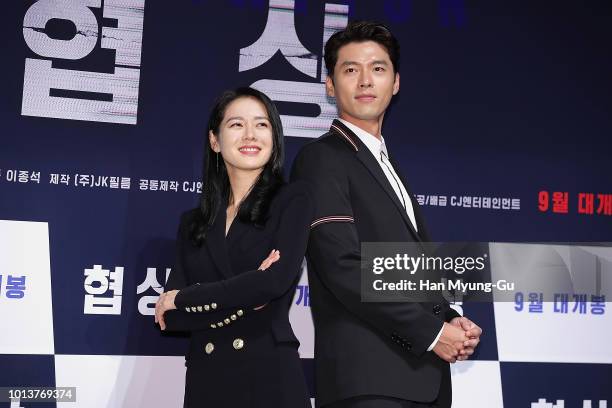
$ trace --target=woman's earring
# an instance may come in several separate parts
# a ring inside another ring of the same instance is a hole
[[[216,156],[216,170],[218,174],[219,168],[219,154],[217,151]]]

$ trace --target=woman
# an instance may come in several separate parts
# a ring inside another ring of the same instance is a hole
[[[313,213],[312,203],[303,184],[285,184],[282,177],[283,147],[282,125],[276,108],[267,96],[252,88],[241,88],[223,93],[211,113],[208,128],[209,142],[206,147],[204,185],[200,207],[182,215],[177,240],[178,252],[176,264],[156,305],[156,320],[163,330],[191,331],[191,340],[186,359],[185,407],[250,407],[275,408],[310,407],[306,386],[297,349],[299,344],[290,327],[288,312],[298,280],[307,243],[310,223]]]

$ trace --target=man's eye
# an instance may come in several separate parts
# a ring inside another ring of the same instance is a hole
[[[350,73],[355,72],[355,69],[353,68],[348,68],[344,71],[347,73]]]
[[[239,122],[235,122],[231,124],[230,123],[230,127],[240,127],[243,125]]]
[[[375,71],[379,72],[383,72],[386,70],[382,67],[375,67]]]

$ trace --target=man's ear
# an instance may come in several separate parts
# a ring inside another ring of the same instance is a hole
[[[211,129],[208,134],[209,138],[209,142],[212,149],[214,151],[217,153],[221,152],[220,151],[220,148],[217,137],[216,136]]]
[[[393,95],[395,95],[399,92],[400,86],[400,77],[399,73],[396,73],[393,87]]]
[[[335,90],[332,76],[328,75],[326,78],[325,84],[327,95],[330,97],[335,97]]]

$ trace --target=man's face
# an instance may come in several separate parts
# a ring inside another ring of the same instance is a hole
[[[384,113],[389,104],[391,99],[399,90],[399,74],[393,72],[393,66],[385,48],[373,41],[347,43],[338,50],[338,56],[333,75],[333,82],[330,75],[325,82],[328,95],[336,98],[340,118],[353,122],[378,120]]]

